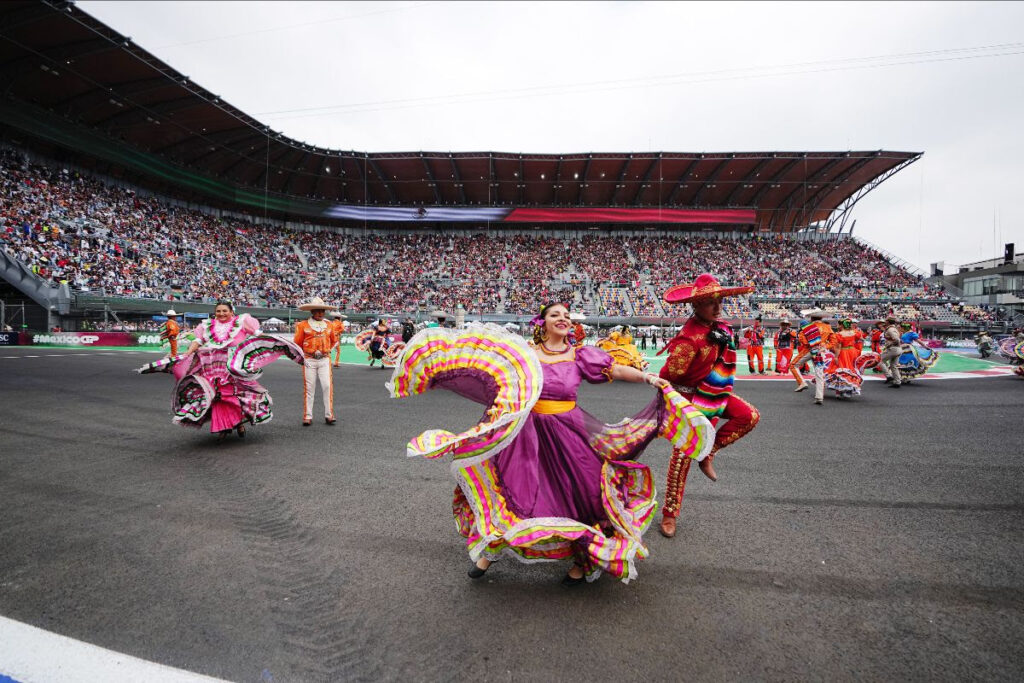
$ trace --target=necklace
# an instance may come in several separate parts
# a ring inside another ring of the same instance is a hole
[[[237,316],[223,322],[213,319],[210,330],[212,339],[218,343],[224,343],[234,336],[232,333],[233,324],[238,320]]]
[[[560,350],[556,351],[548,348],[543,341],[539,346],[541,350],[545,353],[549,355],[559,355],[564,353],[569,350],[570,347],[567,345],[565,349]]]

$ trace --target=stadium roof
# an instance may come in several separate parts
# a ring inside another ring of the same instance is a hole
[[[883,180],[918,159],[922,153],[881,151],[833,152],[519,154],[494,152],[446,152],[372,153],[328,149],[288,138],[222,100],[69,2],[15,0],[0,4],[0,68],[7,98],[0,103],[0,120],[12,127],[178,186],[251,209],[261,206],[275,215],[317,216],[331,220],[395,220],[596,223],[667,223],[729,226],[788,232],[816,224],[840,231],[854,203]]]

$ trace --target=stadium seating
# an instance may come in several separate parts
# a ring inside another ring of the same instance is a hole
[[[601,235],[563,238],[525,234],[365,233],[353,235],[329,231],[296,231],[234,217],[216,217],[125,187],[113,186],[54,165],[31,164],[13,150],[0,152],[0,245],[44,279],[67,283],[74,289],[128,297],[204,301],[226,298],[243,305],[293,306],[314,290],[348,310],[359,312],[394,312],[454,307],[460,302],[469,312],[531,315],[544,301],[565,300],[586,313],[608,316],[684,316],[688,308],[661,303],[659,295],[672,285],[692,280],[702,272],[713,272],[723,283],[756,285],[756,297],[776,299],[753,304],[745,297],[725,300],[725,316],[733,318],[796,316],[809,299],[851,299],[851,305],[826,304],[828,312],[868,318],[892,312],[900,317],[949,321],[984,320],[990,315],[980,308],[933,304],[941,295],[855,240],[801,241],[777,237],[726,239],[684,233],[629,237]],[[883,302],[853,304],[853,300],[930,300],[928,305],[892,308]],[[786,298],[804,302],[789,308]]]

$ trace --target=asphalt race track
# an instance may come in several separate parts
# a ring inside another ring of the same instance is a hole
[[[391,371],[352,365],[335,370],[338,425],[301,427],[300,368],[278,361],[262,378],[275,400],[275,420],[225,442],[170,424],[171,376],[134,374],[132,369],[159,357],[148,353],[4,348],[0,361],[0,615],[161,664],[237,681],[466,680],[521,681],[616,680],[1024,680],[1024,380],[1014,377],[917,382],[897,390],[869,382],[861,399],[813,406],[813,392],[793,393],[791,382],[739,381],[736,392],[762,410],[760,427],[717,458],[718,484],[692,471],[679,535],[670,541],[649,530],[650,556],[630,586],[608,578],[569,590],[558,585],[567,565],[500,562],[478,583],[466,578],[469,561],[449,513],[452,488],[445,462],[406,459],[405,441],[427,427],[464,428],[478,420],[481,408],[449,393],[395,401],[382,388]],[[649,387],[619,383],[582,388],[580,405],[612,422],[646,403]],[[662,489],[669,450],[662,440],[646,454]]]

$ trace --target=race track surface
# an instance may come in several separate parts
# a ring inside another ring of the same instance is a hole
[[[131,370],[159,356],[142,352],[20,349],[0,353],[0,615],[165,665],[237,681],[444,680],[1024,680],[1024,613],[1024,380],[1013,377],[916,382],[897,391],[871,381],[860,399],[814,406],[811,391],[795,395],[792,383],[739,381],[736,392],[761,409],[759,428],[715,459],[720,481],[713,484],[693,468],[678,536],[670,541],[649,530],[650,556],[630,586],[608,578],[571,590],[558,585],[568,566],[501,561],[478,583],[465,577],[470,564],[450,515],[452,485],[445,462],[406,459],[405,441],[428,427],[465,428],[478,420],[481,408],[446,392],[396,402],[382,388],[391,371],[352,365],[335,370],[338,425],[301,426],[300,368],[278,361],[262,378],[275,400],[275,420],[225,442],[169,422],[170,375],[136,375]],[[580,405],[611,422],[647,403],[649,387],[619,383],[582,388]],[[645,454],[661,490],[670,449],[662,440]]]

